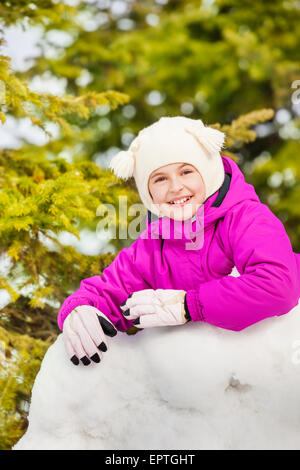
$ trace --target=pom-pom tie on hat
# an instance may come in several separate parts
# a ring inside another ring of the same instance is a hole
[[[113,171],[116,176],[125,180],[133,176],[134,166],[134,156],[133,151],[130,150],[126,151],[122,151],[113,157],[110,163],[109,168]]]

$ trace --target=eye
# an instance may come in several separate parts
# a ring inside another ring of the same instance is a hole
[[[155,183],[163,180],[164,179],[166,178],[164,177],[159,177],[156,181],[155,179]]]
[[[191,170],[184,170],[183,173],[186,174],[190,173],[193,171]]]

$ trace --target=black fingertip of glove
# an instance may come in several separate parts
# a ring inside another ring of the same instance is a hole
[[[131,298],[133,294],[134,293],[131,293],[124,302],[123,302],[119,305],[124,306],[126,304],[127,300]]]
[[[128,309],[124,311],[123,314],[125,316],[129,316],[130,314],[130,309]]]
[[[139,325],[140,323],[140,318],[139,317],[135,319],[133,323],[133,325]]]
[[[107,351],[107,347],[105,343],[104,342],[100,342],[102,343],[98,346],[98,349],[102,351],[102,352],[106,352]]]
[[[192,321],[191,316],[189,312],[187,303],[186,299],[186,295],[185,294],[184,301],[185,317],[188,320],[186,321],[191,321],[191,319]]]
[[[90,364],[92,362],[85,356],[81,358],[81,362],[86,366]]]
[[[79,360],[75,354],[74,357],[73,355],[71,359],[70,359],[73,364],[77,366],[78,364],[79,366]]]
[[[100,362],[100,358],[98,354],[96,353],[92,356],[91,357],[92,361],[96,362],[94,363],[98,363]]]
[[[108,321],[103,317],[102,316],[98,316],[98,319],[102,328],[104,332],[107,336],[114,337],[117,333],[117,331],[115,327]]]

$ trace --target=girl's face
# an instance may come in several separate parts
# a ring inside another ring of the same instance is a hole
[[[174,163],[159,168],[151,173],[148,183],[148,188],[154,204],[158,205],[160,213],[163,215],[176,220],[186,220],[194,216],[198,209],[205,200],[205,185],[201,175],[193,165],[184,163]]]

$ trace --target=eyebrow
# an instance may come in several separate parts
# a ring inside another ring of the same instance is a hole
[[[155,173],[155,174],[151,176],[151,179],[156,177],[160,175],[165,175],[165,173],[163,172],[159,172]],[[191,166],[190,164],[184,163],[181,165],[180,165],[179,169],[180,169],[185,166]]]

